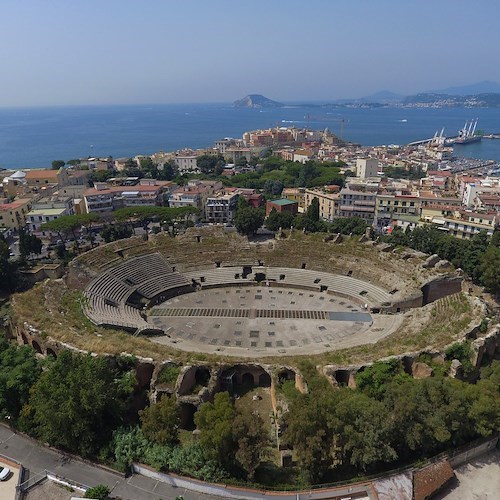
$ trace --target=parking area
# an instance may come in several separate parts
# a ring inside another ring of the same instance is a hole
[[[10,469],[10,473],[6,480],[0,481],[0,498],[3,500],[15,500],[16,494],[16,485],[18,484],[20,471],[20,466],[13,462],[2,457],[0,457],[0,467],[4,468],[6,467]]]

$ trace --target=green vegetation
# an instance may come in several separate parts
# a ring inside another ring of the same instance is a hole
[[[84,497],[85,498],[100,500],[104,500],[107,499],[111,491],[109,487],[105,485],[100,484],[86,490]]]
[[[19,229],[19,249],[20,253],[21,261],[24,261],[31,254],[41,254],[42,246],[42,241],[37,237],[29,233],[23,229]]]
[[[252,236],[263,224],[265,215],[263,209],[257,209],[248,207],[238,210],[234,219],[234,224],[240,234],[243,234],[248,236]]]
[[[314,384],[310,394],[301,394],[293,400],[285,417],[285,438],[294,448],[301,466],[306,473],[308,480],[314,482],[331,480],[335,476],[348,476],[355,471],[375,472],[390,466],[396,466],[458,446],[480,436],[488,436],[500,428],[500,394],[497,389],[500,378],[500,362],[494,362],[488,369],[484,370],[478,383],[474,385],[440,376],[417,380],[405,375],[397,361],[391,361],[385,364],[380,362],[360,373],[356,379],[359,385],[357,390],[343,388],[333,391]]]
[[[164,384],[170,387],[174,387],[177,381],[178,377],[180,373],[180,367],[172,364],[168,364],[163,366],[160,371],[157,378],[157,384]]]
[[[473,281],[482,285],[491,292],[495,294],[500,294],[500,275],[497,271],[500,266],[500,231],[496,230],[489,242],[485,231],[482,231],[469,240],[462,240],[446,234],[434,227],[426,226],[416,228],[412,231],[406,231],[396,228],[391,235],[387,237],[388,241],[394,244],[406,246],[430,254],[436,254],[449,261],[457,268],[461,268]]]
[[[280,228],[285,229],[289,229],[294,223],[294,217],[291,213],[287,212],[278,213],[274,207],[265,221],[265,227],[272,231],[278,231]]]
[[[133,229],[129,225],[121,223],[123,224],[118,224],[108,225],[101,231],[101,235],[105,242],[108,243],[110,242],[128,238],[133,235]]]
[[[173,446],[179,444],[179,434],[180,414],[176,399],[164,396],[158,403],[154,404],[139,412],[139,416],[141,421],[141,426],[144,436],[151,441],[162,445]]]
[[[222,155],[213,155],[205,154],[197,157],[196,159],[197,167],[202,173],[206,174],[213,173],[219,176],[222,172],[225,161]]]
[[[57,170],[65,166],[65,161],[61,160],[55,160],[51,162],[52,169]]]
[[[12,292],[16,287],[18,283],[17,264],[10,262],[10,251],[9,247],[7,243],[2,235],[0,235],[0,291],[5,292]]]
[[[41,372],[41,368],[40,364],[35,357],[35,352],[31,347],[25,346],[19,347],[8,343],[3,336],[0,336],[0,418],[8,420],[13,423],[16,423],[22,408],[26,404],[29,394],[29,390],[38,378]]]
[[[384,177],[395,179],[402,179],[417,180],[422,178],[427,175],[425,171],[419,166],[415,167],[397,167],[388,165],[384,167]]]
[[[260,162],[259,169],[255,171],[246,173],[238,174],[230,178],[228,182],[233,186],[257,189],[261,189],[271,194],[278,195],[277,189],[273,183],[278,182],[280,187],[312,187],[336,184],[342,186],[344,182],[344,177],[340,172],[340,167],[346,165],[342,162],[326,162],[308,161],[304,164],[297,162],[287,161],[275,156],[269,156]]]
[[[195,423],[197,427],[201,432],[200,437],[200,443],[209,453],[212,458],[226,465],[227,461],[231,455],[232,441],[232,426],[235,416],[235,411],[228,392],[223,392],[216,395],[213,403],[209,402],[202,405],[199,410],[195,415]]]
[[[131,380],[129,372],[119,373],[108,366],[105,358],[96,358],[89,355],[74,355],[64,350],[48,367],[41,375],[31,388],[28,401],[23,408],[20,420],[20,428],[44,441],[66,450],[75,451],[83,456],[96,456],[112,431],[124,420],[128,401],[135,385],[135,380]]]
[[[269,447],[269,431],[262,418],[249,406],[235,405],[227,392],[217,393],[213,401],[202,404],[194,417],[199,433],[196,439],[179,440],[180,415],[175,397],[165,397],[134,415],[131,397],[136,393],[135,359],[124,355],[112,363],[105,359],[62,351],[56,360],[44,360],[44,370],[30,347],[10,345],[3,339],[0,343],[0,416],[43,441],[81,455],[114,462],[121,470],[126,470],[133,461],[142,461],[160,470],[180,472],[200,479],[213,481],[244,480],[291,481],[287,471],[265,465]],[[490,435],[500,429],[500,361],[482,369],[477,383],[470,384],[435,373],[431,378],[416,380],[405,374],[400,360],[379,361],[356,375],[357,390],[341,387],[334,391],[312,362],[304,360],[300,367],[309,389],[307,395],[296,392],[292,381],[281,381],[277,389],[286,396],[289,406],[283,420],[284,442],[292,446],[301,471],[295,478],[295,484],[327,482],[399,466],[463,444],[478,437]],[[468,344],[455,344],[446,351],[447,357],[465,361],[470,354]]]
[[[470,342],[465,342],[461,343],[454,343],[445,350],[446,360],[458,360],[462,365],[463,370],[465,375],[470,374],[473,370],[473,366],[471,362],[471,356],[472,354]]]
[[[372,398],[381,399],[385,393],[388,383],[397,383],[405,381],[411,377],[404,372],[401,361],[395,359],[385,362],[377,362],[357,374],[356,379],[357,387]]]

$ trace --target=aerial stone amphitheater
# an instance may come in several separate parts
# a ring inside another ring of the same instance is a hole
[[[190,228],[184,235],[173,238],[165,234],[151,235],[147,241],[137,237],[117,241],[94,249],[73,260],[64,279],[47,281],[13,298],[12,330],[20,342],[29,343],[40,353],[57,355],[58,350],[66,348],[112,356],[128,353],[137,357],[141,383],[155,401],[164,392],[175,393],[184,405],[185,427],[192,428],[192,416],[198,405],[222,389],[235,390],[244,382],[271,388],[277,379],[295,380],[297,390],[308,390],[299,370],[301,360],[310,359],[333,386],[341,384],[355,386],[355,374],[370,362],[389,356],[400,356],[407,372],[414,375],[421,368],[418,356],[423,353],[442,359],[445,346],[474,334],[484,314],[485,305],[464,286],[461,274],[448,263],[408,249],[397,248],[365,238],[283,231],[270,240],[249,242],[246,238],[220,228]],[[160,383],[160,372],[167,366],[176,366],[179,375],[169,384]]]

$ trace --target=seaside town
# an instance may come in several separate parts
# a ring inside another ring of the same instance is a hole
[[[453,157],[453,149],[438,138],[413,146],[396,145],[369,147],[344,142],[329,131],[289,127],[277,127],[269,129],[245,132],[241,139],[226,138],[216,141],[212,148],[163,152],[131,158],[87,158],[69,161],[54,161],[51,168],[0,172],[0,231],[11,244],[12,256],[16,256],[16,243],[19,230],[24,229],[43,240],[49,247],[58,240],[58,234],[43,229],[44,224],[67,215],[96,213],[102,216],[124,207],[164,206],[169,207],[195,207],[199,224],[233,224],[239,197],[244,198],[254,209],[266,205],[266,216],[273,210],[295,214],[305,213],[315,198],[319,201],[320,218],[331,223],[336,218],[359,217],[379,233],[388,234],[397,226],[405,230],[424,225],[433,225],[456,238],[469,238],[483,230],[490,236],[500,221],[500,189],[499,164],[493,161],[459,159]],[[302,185],[300,176],[291,187],[275,176],[275,181],[267,180],[262,189],[248,187],[248,180],[240,185],[228,181],[247,178],[258,179],[263,161],[271,156],[300,165],[322,164],[338,166],[341,180],[324,185]]]

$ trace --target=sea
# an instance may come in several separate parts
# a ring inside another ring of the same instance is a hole
[[[446,136],[455,136],[466,121],[478,118],[478,128],[486,133],[500,133],[500,109],[488,108],[327,108],[316,105],[289,105],[279,108],[258,109],[234,108],[228,103],[182,104],[13,108],[0,108],[0,168],[11,169],[49,167],[52,161],[97,156],[130,157],[140,154],[145,155],[160,151],[172,151],[177,149],[211,147],[216,140],[227,137],[241,137],[242,133],[249,130],[279,126],[309,127],[315,129],[329,129],[346,140],[365,145],[406,144],[413,141],[430,138],[444,127]],[[500,160],[500,140],[484,139],[480,142],[455,147],[454,154],[459,157]]]

